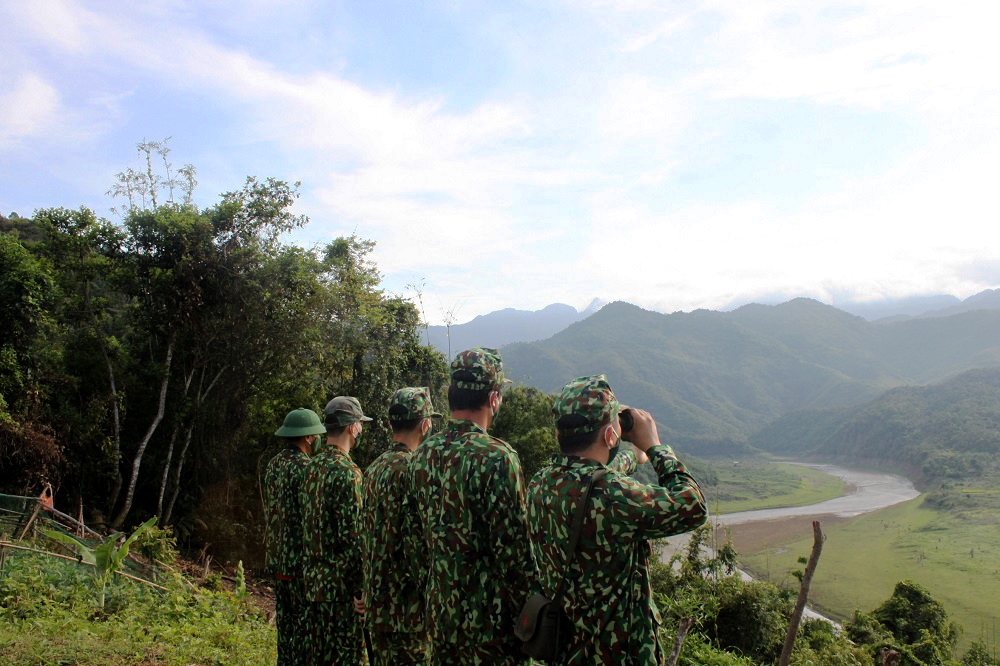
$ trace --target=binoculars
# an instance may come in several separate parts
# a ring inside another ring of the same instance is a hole
[[[625,409],[619,412],[619,416],[621,431],[623,435],[631,431],[634,426],[634,419],[630,409]]]

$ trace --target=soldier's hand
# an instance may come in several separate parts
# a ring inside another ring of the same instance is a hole
[[[631,408],[634,424],[632,429],[628,434],[628,439],[635,447],[637,451],[637,461],[642,462],[648,461],[648,457],[644,454],[649,448],[659,445],[660,443],[655,422],[650,413],[642,409]],[[640,459],[640,452],[645,460]]]
[[[353,600],[354,611],[358,614],[363,616],[366,612],[366,605],[364,599],[355,597]]]
[[[646,452],[633,447],[633,451],[636,458],[637,464],[644,464],[650,462]]]

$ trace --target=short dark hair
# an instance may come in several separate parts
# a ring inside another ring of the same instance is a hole
[[[298,449],[300,443],[304,440],[314,440],[317,435],[301,435],[303,436],[290,437],[286,437],[282,438],[284,441],[286,448],[291,449]]]
[[[342,435],[353,423],[341,426],[334,422],[332,423],[326,423],[326,430],[327,428],[326,435],[328,437],[338,437]]]
[[[395,420],[390,419],[389,422],[391,429],[393,433],[409,433],[415,431],[423,420],[423,418],[415,418],[417,419]]]
[[[564,433],[561,429],[577,428],[586,425],[588,419],[578,414],[568,414],[560,417],[557,421],[557,439],[561,452],[565,454],[574,454],[579,453],[590,447],[596,441],[598,433],[610,420],[600,424],[593,430],[568,434]]]
[[[488,403],[489,395],[494,389],[487,389],[479,390],[458,388],[456,385],[450,385],[448,389],[448,397],[449,407],[451,411],[462,410],[474,410],[479,409]],[[463,373],[470,375],[472,374],[465,371],[455,372],[453,378],[462,381],[468,381],[458,376]]]

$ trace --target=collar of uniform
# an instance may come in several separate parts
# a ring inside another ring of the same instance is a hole
[[[409,450],[408,446],[404,443],[400,442],[396,442],[394,441],[390,449],[390,450],[395,451],[407,451]]]
[[[321,456],[327,456],[334,457],[341,456],[349,458],[347,459],[352,459],[349,453],[344,451],[338,447],[332,445],[328,447],[324,445],[323,449],[316,455]]]
[[[601,463],[581,456],[559,453],[552,454],[551,464],[555,466],[560,466],[568,468],[596,468],[605,467]]]
[[[452,430],[460,432],[475,432],[487,435],[487,431],[474,422],[465,420],[453,419],[449,419],[444,429],[445,431]]]

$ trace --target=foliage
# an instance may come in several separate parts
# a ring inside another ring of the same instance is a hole
[[[354,456],[363,468],[392,440],[382,414],[392,391],[403,385],[428,385],[441,405],[447,372],[442,354],[420,344],[418,312],[412,303],[380,290],[381,277],[371,258],[374,243],[354,236],[336,239],[324,246],[308,249],[283,241],[284,235],[308,222],[293,210],[298,186],[278,180],[248,178],[242,188],[223,194],[216,204],[200,210],[189,196],[196,180],[192,168],[173,169],[165,141],[139,144],[140,167],[123,171],[111,193],[122,201],[120,225],[99,219],[88,209],[40,208],[30,221],[6,217],[0,239],[0,302],[20,317],[0,338],[0,490],[37,494],[40,481],[52,481],[58,506],[85,507],[89,523],[120,529],[134,513],[172,527],[183,544],[206,546],[217,559],[258,563],[263,520],[259,486],[261,469],[280,446],[272,434],[290,409],[307,407],[319,410],[336,394],[355,395],[375,417]]]
[[[140,532],[134,543],[134,550],[152,564],[156,564],[172,566],[176,564],[178,556],[176,540],[173,529],[169,527],[159,528],[152,523],[148,528]]]
[[[794,602],[792,595],[788,592],[768,583],[758,581],[744,582],[735,576],[722,580],[718,590],[719,608],[714,624],[707,628],[710,636],[724,649],[748,656],[761,663],[774,661],[781,652],[789,618]]]
[[[48,266],[19,241],[17,233],[2,233],[0,237],[0,310],[5,318],[0,331],[0,479],[0,491],[22,492],[30,488],[35,494],[45,480],[58,481],[65,459],[52,428],[45,422],[42,405],[51,389],[47,382],[59,360],[59,352],[48,347],[46,341],[56,326],[50,311],[60,292]]]
[[[1000,369],[981,369],[968,371],[935,385],[892,389],[870,403],[859,407],[824,412],[808,411],[782,417],[757,433],[750,440],[754,445],[767,450],[803,453],[816,453],[841,458],[891,461],[920,471],[929,482],[994,474],[1000,460],[1000,414],[996,407],[1000,399]]]
[[[521,385],[508,388],[503,395],[503,403],[491,428],[491,434],[507,442],[517,451],[525,480],[529,481],[540,468],[548,464],[552,454],[558,452],[558,446],[552,410],[555,396],[545,393],[534,387]]]
[[[960,631],[956,624],[950,621],[943,606],[922,587],[911,581],[901,581],[896,585],[892,596],[870,613],[856,611],[851,622],[845,626],[845,632],[857,644],[868,647],[873,656],[883,647],[894,649],[901,654],[901,666],[947,665],[955,663],[953,653]]]
[[[745,581],[736,569],[737,554],[730,541],[706,548],[713,536],[712,528],[706,526],[692,532],[686,548],[678,552],[665,564],[656,559],[650,563],[651,585],[664,623],[661,638],[666,650],[673,642],[670,633],[683,617],[693,618],[695,624],[686,639],[679,663],[733,665],[773,663],[781,651],[793,602],[792,594],[765,582]],[[866,652],[855,648],[826,622],[806,622],[800,630],[792,659],[793,664],[852,664],[870,666],[873,662]]]
[[[985,644],[978,641],[973,643],[968,652],[964,655],[961,663],[964,666],[1000,666],[1000,658],[998,658],[994,649],[992,654]]]
[[[105,596],[107,587],[129,553],[131,544],[156,522],[154,516],[142,524],[128,537],[116,532],[106,536],[100,544],[92,548],[87,544],[65,533],[51,530],[43,530],[47,536],[73,548],[77,553],[80,561],[93,567],[95,584],[98,592],[98,605],[103,610],[105,606]]]
[[[798,633],[791,663],[804,666],[870,666],[874,664],[873,658],[866,650],[851,643],[829,621],[814,619],[805,619],[801,626]]]
[[[891,597],[870,613],[855,612],[853,620],[844,628],[847,634],[856,644],[869,646],[874,655],[882,647],[889,647],[899,652],[901,666],[917,666],[955,663],[953,655],[960,631],[957,625],[948,619],[948,615],[943,606],[922,587],[912,581],[905,580],[897,583]]]
[[[165,592],[118,578],[109,585],[111,595],[103,613],[94,613],[91,579],[78,564],[30,554],[9,556],[4,573],[0,575],[0,650],[4,663],[31,664],[70,663],[89,666],[112,664],[152,663],[176,665],[217,663],[255,665],[276,661],[274,626],[250,600],[234,592],[197,589],[176,573],[161,579]]]

